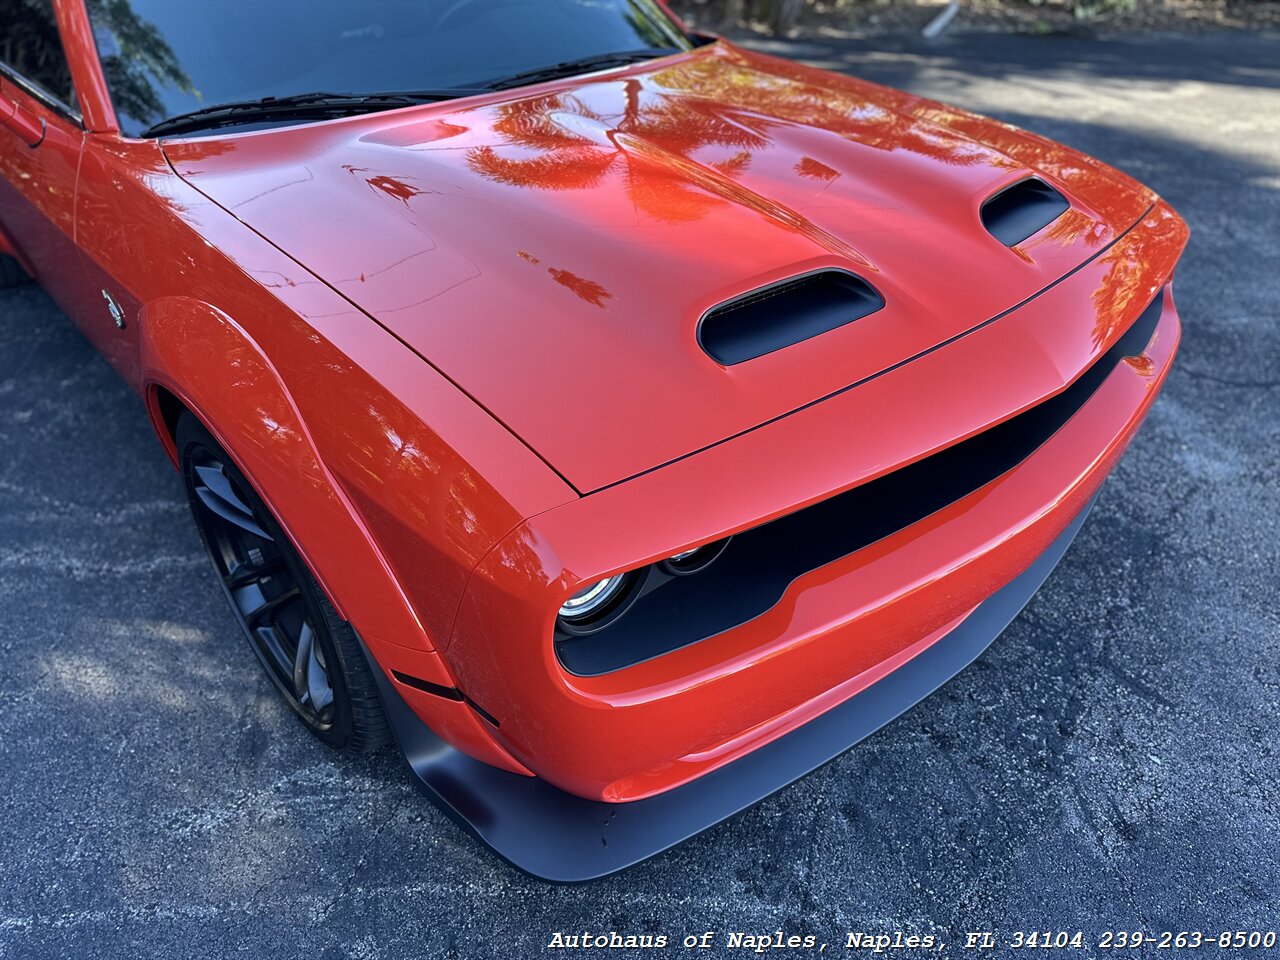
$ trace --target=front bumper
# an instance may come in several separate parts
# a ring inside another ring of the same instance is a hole
[[[1168,283],[1186,239],[1186,226],[1161,202],[1118,241],[1037,297],[945,346],[849,391],[697,455],[532,518],[507,537],[474,571],[446,651],[461,691],[499,721],[492,733],[524,766],[557,788],[590,799],[633,802],[672,790],[749,755],[838,706],[919,657],[1045,552],[1091,499],[1143,419],[1169,369],[1179,338],[1179,323]],[[1063,392],[1122,338],[1158,292],[1158,322],[1148,343],[1128,351],[1078,411],[1014,468],[920,520],[794,580],[776,605],[747,623],[645,662],[598,676],[574,676],[562,667],[550,642],[556,606],[574,587],[806,508],[959,444]]]
[[[1008,625],[1051,572],[1076,535],[1092,505],[1091,499],[1049,546],[1025,571],[982,603],[948,634],[861,692],[796,729],[687,784],[643,800],[620,804],[586,799],[561,791],[544,780],[520,776],[474,760],[439,739],[420,721],[380,670],[374,670],[395,736],[417,782],[448,815],[516,867],[532,875],[557,882],[581,882],[607,875],[649,858],[747,808],[836,757],[920,701],[972,662]]]

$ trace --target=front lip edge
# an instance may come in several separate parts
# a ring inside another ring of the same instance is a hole
[[[522,777],[474,760],[438,738],[412,711],[365,648],[396,741],[417,785],[445,814],[517,869],[536,878],[559,883],[585,882],[607,876],[655,856],[754,805],[833,760],[921,701],[972,663],[1005,630],[1048,577],[1078,533],[1097,498],[1096,492],[1068,526],[1025,571],[974,609],[958,626],[906,663],[866,689],[787,734],[684,785],[638,801],[613,803],[577,797],[538,778]]]

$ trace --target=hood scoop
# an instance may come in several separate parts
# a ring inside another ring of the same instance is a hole
[[[726,367],[767,354],[845,325],[884,308],[885,300],[870,284],[853,274],[840,270],[824,270],[791,278],[740,296],[712,308],[699,320],[698,343],[710,357]]]
[[[1019,181],[995,193],[982,204],[980,215],[984,227],[1005,246],[1012,247],[1022,242],[1055,220],[1068,210],[1070,205],[1066,198],[1052,186],[1038,178],[1030,177]]]

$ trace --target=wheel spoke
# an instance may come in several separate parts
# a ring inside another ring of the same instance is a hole
[[[293,663],[293,685],[297,702],[310,708],[317,716],[333,702],[333,694],[325,666],[320,661],[316,635],[310,625],[304,621],[300,633]]]
[[[281,682],[286,684],[290,682],[291,660],[282,643],[283,633],[275,626],[258,627],[252,632],[255,642],[259,649],[270,662],[270,667],[276,674]]]
[[[232,508],[242,513],[252,514],[251,508],[235,491],[221,464],[216,462],[215,465],[195,466],[194,471],[204,485],[216,496]]]
[[[333,703],[334,695],[327,674],[321,666],[313,660],[310,676],[309,688],[311,701],[317,715],[322,715],[326,709]]]
[[[227,461],[205,446],[191,450],[183,462],[194,513],[208,549],[229,596],[264,667],[294,709],[313,727],[327,731],[335,721],[335,695],[320,637],[313,627],[316,613],[293,573],[287,543],[277,543],[266,529],[266,510]]]
[[[284,571],[285,566],[282,558],[278,557],[264,559],[261,563],[256,564],[249,562],[238,563],[228,574],[226,580],[228,587],[233,590],[241,588],[265,579]]]
[[[282,607],[300,597],[300,589],[295,585],[275,597],[268,599],[242,614],[251,628],[264,623],[275,617]]]
[[[319,716],[333,703],[334,696],[327,669],[320,658],[321,646],[317,642],[312,644],[312,653],[309,659],[308,672],[308,689],[311,705]],[[306,629],[310,629],[309,624]]]
[[[311,629],[310,625],[304,622],[300,631],[293,664],[293,684],[296,698],[300,704],[305,704],[310,697],[309,684],[309,666],[313,655],[314,633]]]
[[[211,511],[224,520],[257,537],[270,541],[271,537],[262,527],[254,516],[251,507],[235,492],[220,463],[210,466],[194,466],[198,482],[194,489],[201,502]]]
[[[270,536],[257,522],[251,514],[239,512],[213,493],[208,487],[198,487],[194,490],[203,504],[212,512],[224,520],[255,536],[268,541],[273,540]]]

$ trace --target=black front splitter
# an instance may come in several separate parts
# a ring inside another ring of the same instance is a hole
[[[419,785],[448,815],[516,867],[536,877],[557,882],[581,882],[605,876],[653,856],[751,806],[845,752],[933,692],[978,657],[1011,622],[1050,573],[1077,534],[1093,501],[1026,571],[975,609],[960,625],[913,659],[855,696],[790,733],[729,764],[683,786],[645,800],[618,804],[587,800],[567,793],[539,779],[519,776],[473,760],[439,739],[417,718],[380,669],[373,668],[395,737]]]

